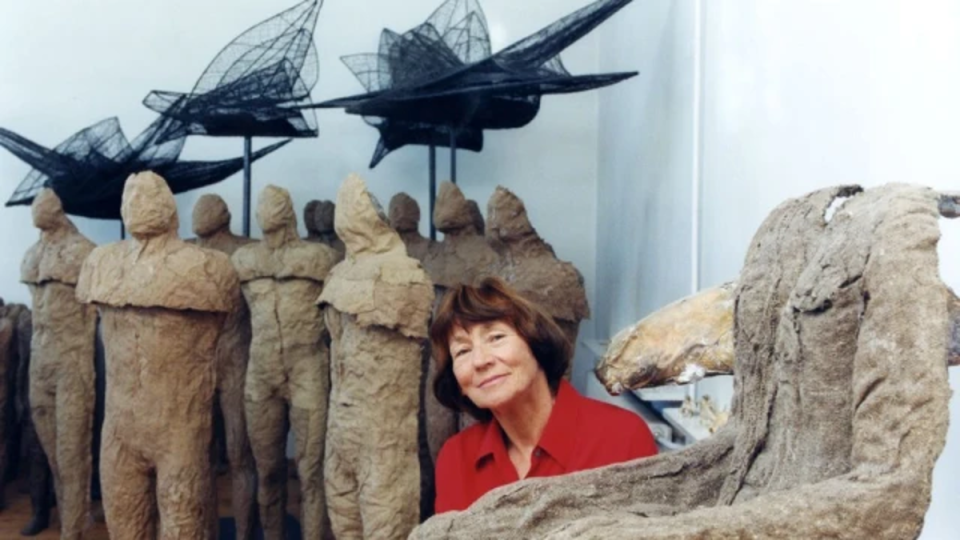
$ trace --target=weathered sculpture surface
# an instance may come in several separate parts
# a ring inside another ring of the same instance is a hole
[[[30,413],[29,396],[29,382],[30,350],[33,328],[31,311],[24,306],[17,318],[17,341],[18,353],[16,406],[22,431],[23,448],[26,454],[27,466],[28,489],[31,503],[31,518],[21,531],[22,536],[35,536],[50,526],[50,511],[54,501],[52,477],[47,457],[42,448]]]
[[[296,216],[289,192],[276,186],[267,186],[260,195],[256,217],[263,232],[262,241],[239,248],[232,256],[251,315],[252,337],[245,387],[245,405],[248,429],[259,479],[258,494],[261,521],[267,540],[285,539],[286,473],[286,441],[289,424],[295,436],[297,470],[300,481],[303,538],[318,540],[323,536],[325,509],[323,466],[329,387],[329,353],[326,343],[327,333],[322,314],[314,303],[337,257],[336,251],[326,245],[304,241],[298,237]]]
[[[617,395],[627,389],[636,389],[675,383],[691,383],[708,376],[734,373],[734,354],[733,331],[735,283],[727,283],[681,299],[652,313],[637,323],[619,332],[612,340],[606,352],[596,368],[598,378],[608,384],[607,391]]]
[[[414,199],[405,193],[400,192],[392,197],[389,204],[389,218],[390,224],[399,234],[406,247],[408,255],[423,263],[436,243],[428,238],[422,236],[419,232],[419,227],[421,216],[419,205]]]
[[[772,212],[752,240],[736,293],[735,316],[736,383],[732,419],[716,435],[684,450],[569,476],[522,482],[493,491],[465,512],[436,515],[412,536],[418,538],[634,537],[639,538],[912,538],[918,536],[930,499],[932,468],[945,443],[950,392],[945,371],[949,337],[948,290],[938,276],[938,195],[929,189],[891,184],[863,192],[854,187],[826,189],[784,203]],[[824,217],[833,200],[850,196],[827,223]]]
[[[529,220],[523,202],[514,194],[505,188],[498,186],[488,201],[486,235],[500,251],[500,263],[496,273],[524,296],[538,305],[554,318],[570,342],[572,347],[576,346],[580,320],[590,317],[590,313],[582,276],[571,263],[558,260],[551,246],[539,236]]]
[[[335,204],[331,201],[311,200],[304,206],[303,217],[308,234],[305,240],[324,244],[334,249],[338,255],[338,261],[344,257],[345,249],[343,242],[336,234],[334,227]]]
[[[34,225],[41,230],[41,239],[26,252],[21,268],[21,280],[30,288],[33,307],[32,319],[33,327],[29,378],[30,409],[36,431],[51,467],[61,522],[61,539],[79,538],[89,522],[92,424],[95,401],[94,355],[96,323],[96,309],[77,301],[75,290],[82,263],[96,246],[77,231],[64,212],[59,199],[52,190],[44,189],[35,198],[32,207]]]
[[[238,301],[233,312],[228,313],[216,347],[215,365],[216,375],[216,389],[214,398],[223,416],[224,433],[232,484],[231,505],[236,524],[236,537],[242,540],[252,538],[255,521],[256,470],[247,432],[244,410],[244,387],[251,340],[250,314],[245,301]],[[203,248],[216,250],[231,256],[239,247],[254,242],[248,238],[232,234],[230,227],[231,216],[226,204],[218,195],[206,194],[200,197],[194,207],[192,218],[193,231],[197,236],[195,244]]]
[[[432,284],[416,260],[408,256],[400,238],[374,204],[359,176],[348,177],[337,195],[336,230],[347,246],[346,259],[334,267],[318,302],[323,307],[332,339],[330,418],[325,473],[333,533],[338,540],[361,538],[404,538],[419,521],[421,488],[418,455],[418,409],[420,405],[421,361],[433,299]]]
[[[101,478],[105,516],[111,538],[120,540],[158,537],[164,539],[210,539],[214,515],[210,462],[211,423],[215,385],[216,346],[226,314],[234,311],[240,295],[238,279],[225,254],[191,245],[179,239],[177,210],[172,193],[162,178],[148,171],[131,176],[124,187],[121,212],[131,239],[96,248],[85,262],[77,287],[78,300],[98,307],[106,355],[107,387],[101,454]]]

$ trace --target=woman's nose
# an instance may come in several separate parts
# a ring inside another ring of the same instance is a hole
[[[483,369],[492,365],[494,361],[494,357],[491,350],[487,346],[481,345],[475,348],[473,358],[473,364],[475,369]]]

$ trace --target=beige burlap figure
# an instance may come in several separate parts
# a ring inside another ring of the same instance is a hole
[[[303,217],[308,234],[305,240],[324,244],[334,249],[338,255],[338,261],[344,257],[345,249],[343,242],[337,235],[334,229],[335,204],[331,201],[310,200],[305,206],[303,212]]]
[[[95,249],[84,264],[77,288],[77,299],[98,307],[106,357],[107,390],[101,448],[101,479],[105,517],[112,540],[167,539],[209,539],[216,510],[211,504],[212,490],[210,458],[216,346],[226,314],[234,311],[239,300],[239,282],[226,254],[201,248],[178,239],[178,215],[173,195],[162,177],[147,171],[127,178],[121,205],[123,221],[132,238]]]
[[[23,399],[27,393],[18,376],[23,368],[24,357],[23,352],[23,339],[29,340],[30,332],[23,332],[20,323],[22,317],[30,318],[30,310],[24,304],[6,304],[0,297],[0,471],[8,471],[11,463],[23,465],[23,461],[17,460],[21,442],[29,422],[29,405],[23,407]],[[3,489],[6,484],[6,474],[0,476],[0,509],[3,509]]]
[[[30,288],[33,306],[33,334],[31,343],[30,388],[30,408],[36,431],[51,467],[61,522],[61,539],[79,538],[89,523],[92,427],[95,398],[94,350],[96,325],[96,309],[77,301],[75,290],[82,264],[96,246],[77,231],[64,212],[60,200],[52,190],[44,189],[35,198],[32,208],[34,225],[41,230],[41,239],[26,252],[21,268],[21,280]]]
[[[408,255],[423,263],[426,259],[428,254],[435,246],[436,242],[421,235],[419,229],[421,214],[418,203],[411,196],[401,192],[392,197],[389,204],[389,218],[390,224],[399,234],[406,247]]]
[[[418,410],[420,405],[421,361],[433,299],[432,284],[418,262],[407,255],[404,244],[369,195],[362,180],[353,174],[344,182],[337,197],[336,230],[347,246],[346,259],[333,268],[319,301],[332,336],[330,413],[325,474],[333,532],[337,539],[404,539],[419,521],[421,487],[418,456]]]
[[[804,538],[905,539],[918,537],[930,502],[933,468],[946,440],[950,393],[947,368],[953,325],[949,307],[953,295],[938,276],[938,194],[923,187],[894,184],[862,191],[856,187],[826,188],[783,203],[768,216],[751,241],[737,287],[734,312],[735,390],[731,420],[714,435],[680,451],[564,476],[523,481],[491,491],[465,511],[440,514],[423,525],[411,538],[526,538],[765,539]],[[615,370],[604,374],[620,378],[604,384],[629,388],[634,375]],[[837,198],[847,198],[828,219],[828,210]]]
[[[244,409],[244,386],[250,347],[251,333],[250,314],[245,301],[239,301],[234,312],[228,314],[216,347],[216,387],[215,398],[219,403],[223,418],[232,487],[231,503],[236,525],[236,538],[240,540],[252,539],[255,521],[256,471],[247,431]],[[221,197],[213,194],[205,194],[198,199],[193,210],[192,221],[193,231],[197,236],[195,244],[201,247],[222,252],[229,256],[242,246],[254,242],[248,238],[232,234],[230,227],[231,216],[226,204]]]
[[[498,186],[488,201],[486,235],[498,249],[501,256],[497,274],[522,295],[544,309],[558,324],[568,339],[572,347],[576,347],[580,321],[590,315],[582,274],[570,263],[558,260],[550,245],[539,236],[530,222],[523,202],[514,194],[505,188]]]
[[[259,479],[258,494],[261,521],[267,540],[286,539],[284,527],[286,499],[286,441],[289,424],[295,436],[297,472],[300,480],[303,535],[305,539],[318,540],[324,535],[325,507],[323,476],[323,461],[329,388],[329,353],[326,343],[327,333],[321,312],[314,302],[338,256],[330,246],[304,241],[298,237],[296,217],[289,193],[283,188],[267,185],[258,198],[257,219],[263,233],[262,241],[237,249],[232,258],[241,280],[243,292],[251,313],[252,339],[245,388],[245,405],[248,429]]]

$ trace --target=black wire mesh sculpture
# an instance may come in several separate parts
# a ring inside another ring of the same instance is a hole
[[[492,55],[486,20],[477,0],[447,0],[422,24],[401,35],[386,29],[382,32],[378,53],[351,55],[342,59],[364,86],[367,93],[332,100],[306,107],[345,109],[347,113],[361,115],[381,132],[381,138],[371,164],[372,168],[390,151],[410,144],[443,146],[479,151],[483,147],[483,129],[505,129],[523,127],[538,114],[542,95],[585,91],[617,83],[637,74],[633,72],[574,76],[567,71],[558,54],[633,0],[600,0],[569,15],[497,53]]]
[[[120,219],[120,202],[125,181],[130,174],[151,169],[166,179],[172,191],[178,193],[217,183],[243,169],[244,158],[215,161],[178,161],[184,142],[183,136],[171,138],[169,132],[180,132],[182,128],[177,121],[160,117],[131,142],[126,138],[117,119],[112,117],[79,131],[54,148],[49,149],[9,130],[0,128],[0,144],[33,168],[15,190],[6,206],[29,205],[41,188],[50,187],[61,197],[65,211],[72,215],[104,219]],[[254,161],[287,144],[288,140],[263,148],[251,156]]]
[[[153,91],[144,100],[145,106],[180,122],[181,131],[167,133],[168,137],[199,135],[226,137],[244,137],[244,175],[242,228],[244,236],[250,235],[251,153],[253,137],[316,137],[318,133],[315,112],[309,108],[312,104],[310,93],[317,81],[319,69],[313,34],[322,0],[306,0],[248,29],[224,47],[208,66],[189,94],[165,91]]]
[[[315,137],[318,133],[315,115],[312,110],[301,108],[311,104],[310,93],[318,78],[318,63],[313,34],[322,0],[307,0],[250,28],[229,43],[208,66],[189,94],[165,91],[153,91],[144,100],[144,105],[160,114],[180,121],[183,133],[172,131],[166,135],[171,138],[183,135],[262,137]]]

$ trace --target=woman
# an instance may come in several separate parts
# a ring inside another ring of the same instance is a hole
[[[650,430],[638,415],[582,396],[562,377],[571,358],[571,346],[554,321],[495,277],[485,279],[478,287],[460,286],[451,289],[442,300],[430,332],[434,357],[440,370],[433,389],[439,401],[447,407],[472,414],[479,422],[446,441],[439,454],[436,467],[436,513],[465,509],[486,492],[519,479],[559,475],[657,454],[657,448]]]

